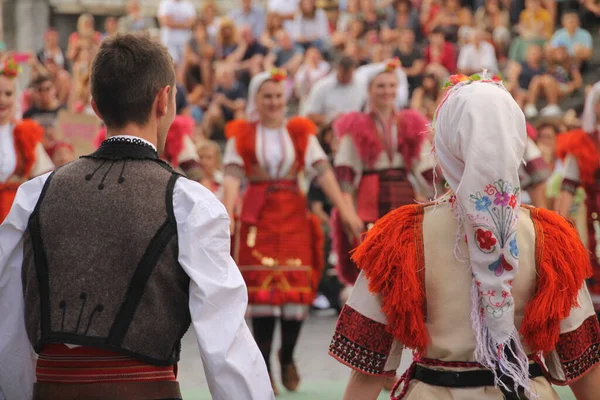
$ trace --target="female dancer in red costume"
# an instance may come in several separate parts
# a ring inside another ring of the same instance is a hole
[[[4,61],[0,71],[0,223],[4,221],[13,203],[18,187],[24,182],[35,176],[40,175],[53,169],[53,165],[41,142],[43,138],[44,129],[35,122],[28,120],[18,122],[14,121],[17,92],[16,79],[18,75],[18,67],[13,60],[9,59]]]
[[[229,138],[224,155],[225,174],[224,185],[224,203],[233,222],[235,205],[242,179],[246,178],[249,183],[244,196],[235,236],[234,255],[248,286],[249,308],[255,338],[270,370],[269,360],[276,319],[281,318],[282,344],[279,353],[283,384],[288,390],[295,391],[300,381],[293,359],[293,353],[303,321],[314,298],[324,262],[323,249],[323,236],[318,218],[307,211],[306,201],[298,186],[298,174],[303,172],[307,179],[315,178],[331,200],[338,207],[348,229],[354,237],[358,237],[364,226],[351,207],[345,202],[327,158],[315,135],[316,127],[308,120],[296,117],[286,121],[283,81],[286,73],[277,70],[256,75],[250,83],[248,105],[248,120],[236,120],[227,125],[226,132]]]
[[[359,217],[369,226],[394,208],[414,203],[416,198],[433,197],[433,160],[430,155],[431,147],[427,139],[428,129],[428,121],[421,113],[411,109],[396,111],[395,104],[399,85],[402,81],[398,60],[392,60],[388,62],[369,66],[367,80],[369,99],[366,112],[352,112],[341,117],[334,123],[334,129],[340,140],[339,147],[334,163],[337,176],[349,203],[355,203]],[[358,276],[358,270],[350,258],[349,253],[352,247],[338,224],[334,222],[334,247],[338,257],[338,275],[346,284],[353,284]]]

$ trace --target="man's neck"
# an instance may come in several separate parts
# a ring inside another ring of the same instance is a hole
[[[155,148],[158,148],[158,142],[156,129],[152,125],[148,124],[147,126],[141,127],[138,125],[130,123],[122,128],[116,129],[112,128],[107,128],[107,136],[109,137],[126,135],[129,136],[134,136],[145,140],[149,142],[155,146]]]

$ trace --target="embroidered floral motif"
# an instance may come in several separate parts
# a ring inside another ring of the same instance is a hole
[[[479,244],[480,249],[485,250],[491,252],[495,249],[495,245],[497,241],[493,236],[492,232],[488,230],[481,229],[477,229],[476,233],[476,237]]]
[[[503,255],[501,255],[500,258],[489,266],[490,271],[494,272],[496,276],[501,276],[505,270],[508,271],[512,271],[513,267],[507,262]]]
[[[509,249],[512,256],[516,259],[517,259],[519,255],[519,251],[516,238],[515,236],[510,242],[509,245]]]
[[[484,190],[485,196],[480,191],[470,196],[478,214],[467,216],[473,221],[478,221],[474,226],[478,248],[485,253],[492,253],[496,248],[497,244],[502,250],[508,245],[508,250],[513,258],[518,258],[518,249],[516,237],[515,223],[516,219],[515,210],[518,204],[519,188],[515,188],[509,183],[503,180],[499,180],[493,184],[487,185]],[[506,271],[512,271],[513,267],[502,253],[499,258],[489,265],[489,270],[499,277]]]

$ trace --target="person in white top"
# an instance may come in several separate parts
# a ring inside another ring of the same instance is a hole
[[[296,43],[300,44],[305,47],[314,46],[323,51],[329,43],[330,36],[328,19],[325,10],[316,7],[316,0],[301,0],[299,6],[299,11],[295,16],[289,27],[292,37]]]
[[[196,10],[194,4],[188,0],[162,0],[159,6],[157,14],[161,29],[161,41],[168,49],[175,63],[178,64],[182,62],[186,43],[191,39],[191,31],[197,16]]]
[[[315,135],[316,127],[310,120],[296,117],[286,121],[283,81],[287,78],[283,69],[257,74],[250,83],[247,114],[250,120],[235,120],[226,127],[226,133],[229,138],[225,151],[224,203],[232,220],[237,215],[235,210],[242,179],[250,181],[243,198],[237,226],[231,228],[235,235],[234,255],[248,287],[250,306],[247,313],[252,319],[253,333],[269,369],[271,349],[276,321],[281,320],[282,344],[279,354],[283,386],[295,392],[300,382],[293,355],[303,322],[314,299],[325,261],[323,250],[324,239],[319,219],[307,211],[306,200],[299,187],[298,176],[303,172],[308,180],[315,178],[332,202],[340,207],[340,215],[352,237],[359,237],[364,225],[343,197],[327,158]]]
[[[265,364],[244,320],[247,303],[246,285],[230,254],[229,221],[225,208],[204,186],[179,175],[157,157],[163,151],[169,127],[175,116],[175,71],[166,49],[148,38],[125,34],[104,40],[92,67],[93,108],[106,125],[108,137],[96,152],[21,185],[11,211],[0,229],[0,399],[26,400],[95,398],[100,400],[161,399],[182,399],[176,377],[181,338],[190,325],[194,327],[212,399],[274,399]],[[40,355],[36,362],[32,349]]]
[[[360,80],[355,78],[356,62],[351,57],[343,57],[339,62],[336,70],[316,83],[311,90],[307,98],[305,105],[304,114],[319,126],[323,126],[331,122],[344,113],[355,111],[359,111],[366,101],[366,91],[364,85]]]
[[[469,33],[469,40],[468,44],[464,45],[460,51],[457,63],[458,72],[466,75],[470,75],[483,70],[487,70],[492,73],[498,73],[498,67],[494,46],[488,42],[484,40],[484,32],[478,28],[473,28]]]

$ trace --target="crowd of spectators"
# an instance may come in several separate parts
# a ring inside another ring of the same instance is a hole
[[[31,83],[25,92],[22,108],[23,116],[35,119],[45,127],[48,149],[53,149],[53,131],[59,110],[92,115],[89,74],[91,62],[102,39],[118,33],[145,33],[162,42],[172,55],[177,74],[179,113],[189,115],[195,123],[193,135],[203,168],[218,192],[220,152],[225,142],[224,125],[231,120],[244,117],[249,80],[256,74],[276,67],[287,71],[286,96],[290,115],[303,115],[317,123],[324,148],[336,150],[330,124],[342,113],[361,110],[365,106],[366,92],[360,73],[368,64],[398,57],[408,84],[402,85],[397,106],[415,108],[431,119],[442,94],[442,85],[451,73],[473,74],[484,69],[501,76],[528,118],[563,116],[568,110],[561,109],[561,100],[569,96],[584,96],[582,73],[588,69],[593,47],[591,30],[599,28],[600,4],[595,0],[570,1],[536,0],[459,0],[269,0],[240,0],[236,7],[225,14],[216,0],[161,0],[156,15],[143,15],[140,0],[128,0],[124,16],[105,18],[101,28],[92,14],[82,14],[64,50],[57,30],[51,29],[45,34],[43,46],[27,60],[33,69]],[[60,164],[70,160],[69,145],[61,144],[57,148],[55,163]],[[586,31],[582,26],[582,21],[593,21]]]

